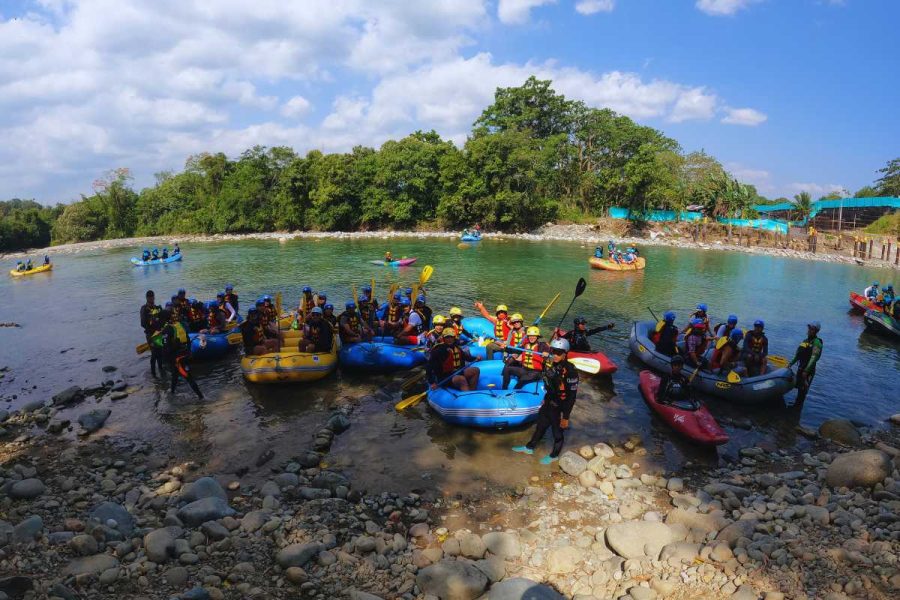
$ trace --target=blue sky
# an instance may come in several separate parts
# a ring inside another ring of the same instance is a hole
[[[460,144],[497,86],[518,85],[530,74],[552,79],[557,90],[594,106],[608,106],[677,139],[686,151],[706,149],[738,177],[772,198],[808,189],[815,197],[842,187],[852,192],[877,178],[875,171],[900,154],[896,23],[900,23],[900,2],[883,0],[445,0],[421,1],[307,0],[302,2],[166,0],[45,0],[30,2],[0,1],[0,198],[33,197],[47,203],[77,199],[104,171],[124,165],[133,171],[137,188],[151,183],[154,171],[180,169],[189,154],[221,150],[232,156],[255,144],[342,152],[357,144],[376,146],[417,129],[433,129]]]

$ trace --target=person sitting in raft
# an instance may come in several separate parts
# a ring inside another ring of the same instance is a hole
[[[463,315],[462,310],[458,307],[452,307],[449,311],[450,318],[450,322],[448,325],[454,329],[461,343],[466,343],[476,337],[465,329],[462,324]]]
[[[660,403],[672,405],[677,403],[680,404],[686,403],[695,404],[690,388],[690,379],[683,373],[684,359],[680,356],[674,356],[671,361],[670,366],[670,374],[661,377],[657,399]]]
[[[323,319],[327,321],[332,327],[336,331],[338,326],[338,322],[337,318],[334,314],[334,308],[333,304],[329,303],[323,307]]]
[[[206,333],[215,334],[221,333],[226,330],[226,317],[224,312],[216,301],[212,301],[207,304],[206,319]]]
[[[586,324],[586,317],[579,316],[574,319],[574,326],[573,330],[566,332],[565,335],[559,335],[559,329],[557,335],[570,342],[571,351],[582,352],[591,352],[592,350],[589,342],[587,338],[600,332],[613,329],[615,325],[611,322],[606,325],[593,328],[588,330]]]
[[[302,289],[302,293],[298,305],[297,309],[299,320],[302,321],[305,316],[308,315],[311,310],[316,304],[313,295],[312,288],[308,286],[304,286]]]
[[[324,291],[318,291],[315,296],[316,306],[324,310],[324,306],[327,302],[327,293]]]
[[[424,293],[419,293],[413,308],[422,314],[424,321],[424,328],[427,329],[431,326],[433,311],[426,303],[426,297]]]
[[[596,248],[595,246],[594,257],[602,260],[603,256],[603,251],[602,247],[598,246]]]
[[[718,324],[713,328],[714,334],[714,339],[726,338],[730,336],[731,332],[735,330],[738,322],[738,318],[735,314],[728,315],[727,322]]]
[[[18,272],[21,272],[25,270],[23,261],[17,261],[15,270]]]
[[[373,290],[371,285],[366,284],[361,287],[362,296],[366,297],[372,306],[373,311],[377,310],[379,306],[377,300],[373,295]]]
[[[799,346],[788,367],[798,364],[796,387],[799,391],[795,403],[800,406],[804,402],[815,375],[816,365],[821,356],[823,349],[823,341],[817,336],[822,326],[818,321],[812,321],[808,323],[807,338]]]
[[[635,255],[628,249],[622,257],[622,262],[625,264],[633,264],[636,259]]]
[[[50,264],[50,259],[49,255],[45,254],[44,257],[44,261],[43,263],[45,266]]]
[[[482,316],[491,322],[494,326],[494,336],[495,340],[504,340],[508,337],[511,326],[508,319],[508,307],[504,304],[497,305],[494,316],[490,315],[485,308],[483,302],[477,301],[473,304],[480,312]]]
[[[389,301],[384,312],[384,317],[380,324],[382,330],[384,335],[391,335],[401,330],[403,326],[404,310],[401,304],[402,296],[401,292],[396,292]]]
[[[168,323],[163,329],[163,334],[165,341],[165,353],[171,372],[171,382],[170,393],[174,394],[179,377],[184,378],[200,400],[204,397],[192,376],[190,367],[191,351],[191,341],[187,332],[182,323],[177,320],[175,314],[164,310],[161,317],[164,321],[168,316]]]
[[[232,306],[236,314],[239,313],[239,299],[238,295],[234,291],[234,286],[231,284],[226,284],[225,289],[225,301]]]
[[[149,249],[145,248],[142,251],[142,261],[146,262],[146,261],[150,260],[151,256]]]
[[[324,353],[331,352],[334,341],[334,331],[331,325],[324,317],[324,311],[319,307],[314,307],[311,311],[309,317],[304,326],[304,332],[303,337],[299,340],[298,349],[301,352],[316,353]]]
[[[526,331],[526,337],[524,343],[506,347],[503,351],[511,354],[511,360],[504,367],[502,373],[502,389],[507,390],[512,377],[517,377],[517,383],[514,389],[521,389],[527,384],[541,379],[545,359],[549,358],[551,347],[544,342],[540,341],[541,333],[538,326],[529,326]]]
[[[276,308],[270,295],[264,295],[262,298],[262,305],[260,309],[262,321],[264,316],[266,322],[267,332],[270,336],[278,339],[280,344],[284,344],[284,334],[280,330],[278,323],[279,319]]]
[[[188,302],[187,319],[189,332],[194,333],[199,333],[206,327],[206,319],[203,308],[203,303],[198,302],[196,298],[191,298]]]
[[[274,353],[279,351],[279,344],[278,340],[267,336],[265,328],[261,322],[259,310],[254,306],[248,310],[246,319],[240,326],[245,353],[247,355],[261,355],[269,353]]]
[[[442,341],[443,332],[445,327],[449,327],[447,320],[443,315],[434,315],[433,320],[433,328],[430,330],[422,334],[419,339],[419,345],[423,345],[429,350]]]
[[[716,343],[710,362],[710,368],[713,373],[726,374],[730,372],[738,370],[737,364],[740,354],[739,346],[744,337],[743,331],[737,327],[731,332],[729,336],[720,338]]]
[[[164,247],[161,258],[164,259],[170,258],[169,257],[168,247]]]
[[[491,358],[495,352],[501,352],[511,341],[520,342],[524,334],[522,314],[514,313],[511,318],[506,314],[506,305],[499,305],[496,310],[496,321],[494,324],[494,340],[487,344],[486,349],[486,357]],[[516,318],[518,325],[514,325],[512,318]],[[482,307],[482,314],[487,314]],[[496,334],[502,334],[502,337]]]
[[[612,258],[615,252],[617,247],[614,241],[610,240],[607,245],[607,254],[609,258]]]
[[[674,324],[677,315],[672,311],[666,311],[663,316],[663,320],[658,322],[654,332],[650,337],[651,341],[655,343],[655,350],[660,353],[671,357],[677,355],[677,341],[680,332]]]
[[[706,324],[698,317],[694,317],[686,331],[684,339],[685,345],[685,360],[688,365],[695,368],[706,365],[706,361],[704,354],[707,348],[708,340],[706,334]]]
[[[34,268],[32,259],[28,258],[26,262],[25,269],[26,271],[30,271]]]
[[[152,252],[152,257],[151,255],[152,260],[158,260],[159,258],[159,251],[157,247],[154,247],[153,251]]]
[[[223,313],[225,317],[225,321],[229,323],[236,322],[237,318],[237,314],[232,305],[227,302],[225,292],[218,292],[216,298],[216,302],[218,307]]]
[[[429,359],[426,365],[426,374],[431,390],[438,390],[438,383],[463,391],[469,391],[477,388],[481,370],[473,366],[465,367],[465,363],[479,361],[467,349],[459,347],[455,331],[451,328],[444,328],[442,335],[442,341],[431,349]]]
[[[338,317],[340,337],[344,344],[366,341],[371,341],[373,333],[360,319],[357,311],[356,303],[351,300],[345,303],[345,311]]]
[[[394,259],[390,250],[389,250],[385,252],[384,258],[384,262],[387,263],[393,262]]]
[[[871,286],[865,288],[863,296],[872,301],[873,301],[877,298],[879,291],[878,292],[879,282],[875,281]]]
[[[408,299],[404,298],[400,301],[404,311],[403,326],[394,338],[394,342],[399,345],[413,345],[418,344],[420,335],[426,331],[426,322],[425,317],[419,308],[411,306]]]
[[[177,295],[170,296],[170,302],[164,308],[172,313],[173,313],[176,320],[181,321],[183,320],[183,316],[181,313],[181,303]]]
[[[891,284],[890,284],[882,288],[882,292],[879,305],[883,307],[887,307],[891,305],[894,301],[894,292],[893,288]]]
[[[175,243],[174,245],[173,252],[173,256],[178,255],[182,252],[181,251],[178,243]]]
[[[629,246],[625,251],[632,254],[636,257],[640,255],[640,254],[637,248],[633,246]]]
[[[513,451],[531,455],[549,427],[552,431],[554,442],[551,452],[540,460],[540,464],[549,464],[558,459],[564,443],[564,428],[568,426],[568,421],[575,402],[579,379],[577,371],[567,359],[570,344],[565,339],[557,338],[550,343],[551,351],[551,362],[544,368],[543,379],[546,393],[539,411],[533,435],[526,445],[513,447]]]
[[[755,320],[753,329],[745,335],[743,343],[743,360],[749,376],[756,376],[765,374],[767,370],[768,340],[764,332],[764,322],[761,320]]]
[[[706,335],[711,336],[712,332],[710,331],[711,327],[708,315],[708,306],[704,303],[699,303],[696,308],[696,311],[690,315],[688,329],[692,326],[693,319],[698,318],[702,320],[705,326]],[[687,333],[687,328],[686,328],[683,333]]]
[[[376,324],[377,319],[375,310],[367,294],[363,293],[359,298],[359,304],[358,308],[361,320],[371,329],[376,330]]]

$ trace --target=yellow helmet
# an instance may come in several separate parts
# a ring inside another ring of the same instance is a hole
[[[450,316],[462,316],[462,310],[458,307],[452,307],[449,312]]]
[[[454,328],[452,327],[446,327],[442,332],[442,336],[443,338],[450,337],[456,337],[456,332]]]
[[[524,320],[523,316],[519,313],[514,313],[509,319],[511,323],[514,322],[523,322]]]
[[[444,316],[440,315],[435,315],[432,320],[434,326],[435,325],[443,325],[446,323],[446,319]]]
[[[501,304],[496,307],[495,312],[495,313],[504,312],[508,312],[508,308],[505,304]]]
[[[541,333],[539,327],[535,326],[531,326],[527,328],[526,333],[527,336],[536,336],[540,337]]]

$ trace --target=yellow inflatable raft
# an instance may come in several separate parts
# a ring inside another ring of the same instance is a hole
[[[634,262],[630,264],[620,263],[601,258],[591,257],[589,261],[591,267],[597,269],[613,271],[628,271],[641,270],[645,268],[646,262],[643,257],[637,257]]]
[[[10,271],[10,275],[14,277],[18,277],[36,274],[39,273],[51,271],[53,266],[51,262],[51,264],[44,265],[25,271],[18,271],[14,269]]]
[[[332,352],[324,353],[283,352],[244,357],[241,362],[241,367],[245,378],[249,381],[256,383],[275,383],[306,382],[318,380],[327,376],[337,368],[338,360],[336,347]]]

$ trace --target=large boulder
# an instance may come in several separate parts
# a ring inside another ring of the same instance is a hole
[[[570,475],[577,477],[587,468],[588,462],[575,452],[567,451],[559,458],[559,465],[561,470]]]
[[[9,496],[15,499],[33,499],[41,495],[46,491],[46,487],[39,479],[33,478],[29,478],[14,482],[9,491]]]
[[[207,498],[218,498],[227,501],[227,494],[220,484],[213,477],[203,477],[193,482],[187,484],[181,489],[180,500],[188,503]]]
[[[111,526],[116,529],[125,536],[130,536],[134,528],[134,519],[130,513],[121,505],[111,502],[104,502],[93,509],[90,513],[89,517],[101,524]],[[113,521],[116,525],[111,525],[108,521]]]
[[[844,419],[831,419],[822,423],[819,428],[819,433],[822,437],[846,446],[851,446],[855,447],[861,445],[861,437],[859,432],[855,426],[848,420]]]
[[[490,532],[483,535],[482,539],[488,551],[494,555],[503,558],[515,558],[519,556],[521,552],[521,546],[518,538],[514,533],[498,532]]]
[[[665,520],[666,524],[671,525],[683,525],[690,530],[694,529],[709,533],[717,532],[727,526],[731,522],[723,516],[712,513],[705,513],[693,512],[680,508],[674,508],[667,516]]]
[[[104,571],[119,567],[119,562],[114,556],[107,554],[98,554],[73,560],[62,570],[62,575],[71,575],[75,576],[89,574],[93,574],[98,575]]]
[[[217,497],[207,497],[190,503],[179,509],[177,515],[187,526],[196,527],[207,521],[215,520],[235,514],[235,510],[230,507],[225,500]]]
[[[422,593],[436,596],[442,600],[472,600],[480,596],[488,584],[487,576],[470,562],[444,559],[437,563],[420,570],[416,578],[416,582]]]
[[[646,521],[615,524],[606,529],[606,542],[610,549],[626,559],[657,555],[663,546],[682,539],[674,529],[663,523]]]
[[[885,479],[891,472],[892,467],[890,457],[880,450],[868,449],[843,454],[836,457],[829,466],[826,473],[826,481],[829,486],[836,488],[871,487]]]
[[[525,578],[511,578],[494,585],[486,596],[486,600],[565,600],[565,597],[547,585],[541,584]]]

